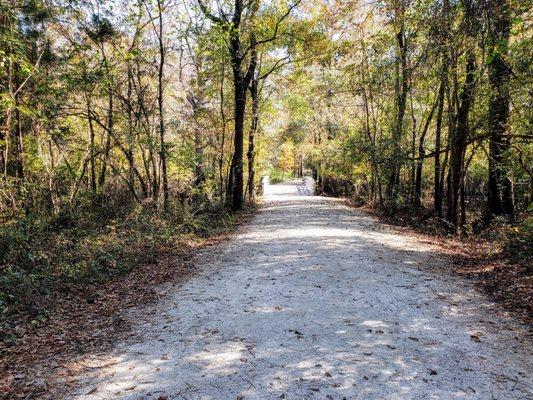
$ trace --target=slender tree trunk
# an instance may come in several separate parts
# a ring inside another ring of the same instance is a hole
[[[5,167],[6,163],[4,150],[5,146],[6,137],[7,137],[6,133],[7,115],[6,116],[2,116],[2,127],[0,130],[0,172],[1,170],[4,175],[5,171]]]
[[[198,187],[204,183],[205,179],[204,169],[203,162],[204,157],[202,144],[202,140],[201,133],[199,128],[195,128],[194,135],[194,141],[195,163],[194,167],[195,181],[195,187]]]
[[[442,125],[445,95],[448,70],[447,63],[444,55],[441,71],[441,77],[438,94],[438,105],[436,121],[435,141],[434,176],[434,211],[438,217],[442,217],[442,195],[440,175],[441,173],[441,154],[440,156],[441,146]]]
[[[259,122],[259,106],[258,83],[257,77],[254,77],[251,82],[250,89],[249,87],[252,104],[252,117],[248,140],[248,150],[247,154],[248,160],[248,181],[247,185],[248,189],[248,198],[253,201],[255,194],[255,142],[255,135],[257,131]]]
[[[165,56],[165,50],[163,40],[163,22],[162,5],[161,0],[157,1],[158,8],[159,24],[158,28],[159,58],[160,56],[158,74],[158,98],[159,120],[159,151],[161,171],[161,176],[163,195],[163,209],[168,211],[169,192],[166,157],[165,131],[164,110],[164,89],[163,84]]]
[[[421,204],[421,195],[422,175],[423,165],[425,154],[425,149],[424,144],[426,135],[439,99],[437,99],[431,109],[426,121],[422,132],[419,139],[418,150],[418,159],[416,163],[415,179],[414,196],[414,205],[420,208]]]
[[[462,90],[460,107],[458,111],[456,128],[454,129],[451,142],[450,159],[450,194],[448,214],[448,220],[457,231],[459,225],[458,217],[460,192],[464,174],[464,157],[469,131],[468,121],[470,109],[473,101],[475,83],[474,79],[476,67],[475,60],[475,56],[471,48],[467,54],[466,77]]]
[[[13,84],[11,94],[14,102],[13,109],[13,119],[12,123],[10,122],[8,134],[12,137],[12,146],[10,150],[11,154],[12,164],[7,171],[13,176],[22,180],[24,179],[23,141],[21,118],[20,111],[20,94],[18,90],[20,83],[19,77],[20,69],[17,63],[14,63],[13,70]]]
[[[375,137],[371,134],[370,121],[370,116],[369,101],[366,88],[365,86],[362,91],[363,95],[363,99],[365,111],[365,131],[370,144],[372,146],[371,157],[372,185],[372,201],[375,201],[375,190],[378,185],[379,199],[379,203],[382,203],[381,195],[381,191],[379,177],[379,168],[377,159],[376,154],[376,144]]]
[[[246,102],[246,88],[244,80],[240,71],[235,77],[234,88],[235,98],[235,102],[234,106],[235,110],[234,115],[235,126],[234,145],[234,153],[232,163],[233,186],[232,189],[232,207],[234,210],[238,210],[242,209],[243,205],[244,183],[243,170],[244,131],[244,122]]]
[[[441,172],[440,176],[439,185],[440,186],[439,191],[443,198],[445,185],[445,179],[447,184],[446,189],[446,198],[448,201],[449,197],[449,171],[447,171],[448,167],[450,150],[449,152],[449,145],[448,147],[444,153],[444,157],[441,168]],[[441,215],[438,217],[442,217],[442,213]]]
[[[494,216],[502,216],[512,217],[514,213],[513,185],[509,175],[508,153],[511,147],[509,132],[510,97],[509,84],[511,71],[506,62],[511,23],[511,14],[508,0],[493,0],[489,3],[489,53],[491,60],[489,64],[489,79],[491,94],[489,105],[489,121],[490,125],[489,156],[488,197],[485,217],[488,221]]]
[[[255,71],[257,57],[253,56],[247,69],[246,73],[242,73],[241,45],[238,37],[233,37],[232,42],[232,63],[234,79],[234,122],[235,126],[234,137],[234,149],[232,161],[232,170],[230,173],[231,180],[232,210],[239,210],[243,208],[244,196],[244,179],[243,162],[244,140],[244,124],[246,105],[246,95],[249,84]],[[252,42],[255,42],[252,36]]]
[[[24,153],[23,139],[21,119],[20,110],[20,106],[18,96],[17,94],[15,97],[15,112],[14,140],[15,145],[14,148],[14,154],[15,174],[18,179],[24,180],[24,158],[23,151]]]
[[[89,166],[90,174],[89,178],[90,180],[90,184],[93,195],[96,195],[97,191],[96,172],[95,159],[96,155],[95,136],[95,132],[93,123],[93,119],[91,115],[91,105],[88,93],[86,97],[87,116],[89,128]]]
[[[416,159],[417,145],[416,147],[417,127],[417,121],[414,108],[412,94],[411,92],[410,97],[410,103],[412,127],[411,128],[411,147],[410,151],[411,155],[410,166],[410,174],[411,192],[410,194],[411,198],[410,200],[412,204],[416,205],[417,201],[415,191],[416,193],[416,172],[418,163]],[[412,81],[410,81],[409,87],[413,86],[412,85]]]
[[[111,89],[109,89],[108,96],[108,117],[106,138],[105,142],[101,168],[98,182],[98,186],[101,190],[103,188],[105,183],[107,171],[107,167],[111,146],[111,141],[113,133],[114,128],[113,101],[113,94]]]
[[[220,90],[220,110],[222,122],[222,131],[220,148],[219,163],[219,169],[220,191],[220,199],[223,203],[224,199],[225,188],[224,181],[224,152],[226,133],[226,116],[224,108],[224,78],[225,68],[223,63],[222,68]]]
[[[392,205],[396,204],[397,188],[399,183],[401,159],[401,142],[403,134],[404,119],[408,87],[407,54],[407,46],[405,34],[405,27],[404,22],[405,6],[402,0],[398,10],[396,10],[396,16],[399,20],[400,25],[399,30],[396,35],[398,51],[396,66],[396,102],[397,108],[396,125],[393,131],[393,153],[391,159],[391,163],[389,181],[387,189],[387,196]]]
[[[8,107],[6,111],[5,126],[4,130],[3,151],[3,171],[4,181],[7,183],[9,180],[9,168],[10,138],[11,134],[10,132],[11,128],[12,112],[12,107]]]
[[[466,199],[465,178],[466,173],[463,173],[463,176],[461,180],[460,189],[460,224],[461,232],[463,233],[465,232],[466,220]],[[463,158],[464,160],[464,155]]]
[[[128,132],[127,137],[126,157],[128,161],[129,167],[128,174],[128,178],[130,182],[130,187],[135,187],[135,162],[134,153],[135,133],[133,117],[132,100],[132,74],[130,66],[128,62],[128,72],[127,74],[128,78],[127,101]],[[146,195],[145,193],[142,194]]]

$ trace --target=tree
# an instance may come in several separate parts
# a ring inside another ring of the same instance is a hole
[[[404,118],[406,107],[409,77],[409,71],[407,63],[407,54],[408,48],[405,23],[406,4],[406,0],[399,0],[394,2],[393,6],[394,24],[396,31],[396,48],[395,75],[396,121],[393,131],[392,140],[393,151],[390,160],[390,174],[387,189],[387,195],[393,207],[396,201],[397,191],[397,186],[399,182],[401,161],[402,157],[401,144],[404,128]]]
[[[487,192],[487,207],[485,215],[488,221],[494,216],[502,216],[513,217],[514,211],[513,187],[509,172],[509,152],[511,148],[510,127],[510,93],[509,86],[511,71],[507,61],[512,16],[508,0],[489,0],[487,9],[489,24],[488,30],[489,74],[490,89],[489,114],[489,124],[490,128],[489,141],[489,172]]]
[[[164,98],[164,73],[166,49],[164,44],[163,15],[164,6],[161,0],[157,0],[157,28],[154,23],[154,28],[157,37],[159,54],[158,73],[158,82],[157,86],[159,128],[159,151],[163,197],[163,209],[168,211],[169,196],[169,192],[167,166],[166,156],[165,129]]]
[[[466,60],[465,73],[465,79],[461,89],[460,98],[451,137],[450,142],[450,170],[449,174],[450,180],[449,187],[448,210],[448,219],[456,231],[459,227],[459,200],[464,183],[464,161],[467,142],[470,133],[469,126],[469,120],[470,112],[474,98],[476,79],[475,80],[476,72],[475,43],[478,24],[474,0],[463,0],[464,14],[463,24],[465,36],[465,56]]]
[[[234,150],[232,159],[228,189],[228,199],[231,199],[231,205],[234,210],[242,209],[244,198],[244,179],[243,162],[244,140],[244,122],[246,107],[246,96],[249,86],[254,74],[257,62],[257,57],[253,55],[258,46],[275,41],[278,36],[282,22],[288,17],[294,7],[298,5],[301,0],[297,0],[275,23],[271,34],[263,39],[257,37],[255,30],[255,21],[259,7],[259,0],[254,0],[246,3],[242,0],[235,0],[230,19],[227,18],[225,12],[217,16],[211,12],[202,0],[198,0],[199,7],[205,15],[228,36],[229,41],[228,46],[233,76],[234,96]],[[247,8],[251,9],[250,13],[244,14]]]

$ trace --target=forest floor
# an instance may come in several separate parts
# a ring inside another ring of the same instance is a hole
[[[533,346],[528,329],[500,306],[492,302],[469,281],[449,273],[451,258],[437,243],[379,222],[368,213],[351,208],[338,199],[305,195],[303,187],[296,182],[269,186],[263,208],[229,241],[199,250],[193,261],[194,275],[181,285],[163,284],[158,287],[159,301],[130,310],[121,317],[131,326],[129,337],[120,341],[110,353],[84,357],[70,366],[76,375],[63,379],[73,391],[67,392],[64,385],[49,388],[49,397],[81,400],[104,399],[385,399],[490,399],[528,399],[533,397]]]

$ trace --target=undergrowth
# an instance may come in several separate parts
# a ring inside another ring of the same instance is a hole
[[[177,203],[168,213],[148,208],[103,199],[66,208],[55,216],[29,215],[17,221],[0,226],[0,339],[10,331],[10,325],[22,317],[34,324],[44,321],[53,309],[54,299],[110,280],[119,275],[127,273],[138,266],[157,262],[161,257],[181,251],[191,242],[234,223],[234,216],[221,207],[210,207],[194,211]]]

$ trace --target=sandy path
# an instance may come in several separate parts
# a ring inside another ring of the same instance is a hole
[[[132,313],[137,341],[119,345],[111,358],[87,360],[91,373],[81,377],[76,399],[442,399],[533,399],[532,346],[525,330],[482,296],[469,283],[442,273],[443,259],[437,257],[437,249],[417,238],[395,232],[364,214],[350,209],[335,199],[305,196],[301,187],[292,183],[270,186],[263,209],[232,241],[203,250],[197,257],[198,274],[181,287],[163,287],[164,297],[156,306],[139,309]]]

